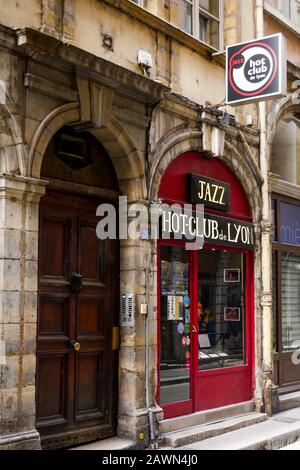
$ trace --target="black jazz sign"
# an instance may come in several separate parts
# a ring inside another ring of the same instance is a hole
[[[227,104],[234,105],[258,101],[271,97],[277,97],[286,94],[287,68],[285,37],[280,33],[245,43],[226,47],[226,100]]]
[[[217,209],[224,211],[230,210],[230,185],[227,183],[205,177],[195,174],[188,174],[187,179],[187,199],[189,203],[196,204],[202,204],[206,207]]]

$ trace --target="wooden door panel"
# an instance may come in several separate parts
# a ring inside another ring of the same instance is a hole
[[[104,252],[103,248],[104,242],[98,239],[96,235],[96,222],[85,221],[81,219],[79,221],[79,234],[78,241],[79,245],[78,250],[79,255],[78,266],[79,271],[83,278],[96,281],[103,281],[103,270]]]
[[[87,297],[80,297],[78,304],[78,335],[103,335],[103,325],[105,314],[105,303],[104,299],[98,299]]]
[[[300,376],[300,369],[299,365],[295,364],[293,364],[292,359],[292,353],[285,353],[281,355],[280,362],[280,385],[284,387],[289,386],[293,387],[292,386],[296,384],[298,384],[298,388],[299,388]]]
[[[105,394],[100,388],[100,384],[105,383],[103,375],[103,354],[95,353],[81,353],[76,356],[77,364],[77,388],[76,415],[76,419],[88,418],[89,419],[105,415]]]
[[[41,294],[39,300],[39,308],[38,331],[38,335],[39,339],[44,336],[52,336],[59,337],[63,336],[64,338],[68,336],[68,310],[69,312],[68,304],[69,298],[64,296],[54,296],[50,294],[45,295]]]
[[[67,354],[39,354],[38,359],[38,371],[37,380],[39,385],[37,399],[37,416],[38,424],[42,424],[43,420],[48,426],[52,422],[66,422],[67,417],[66,402],[65,398],[67,395],[67,384],[66,380],[67,372]]]
[[[70,266],[71,250],[72,246],[71,239],[72,219],[67,217],[62,216],[60,217],[55,214],[45,212],[42,214],[40,222],[41,229],[40,234],[40,250],[43,254],[40,260],[40,282],[46,277],[46,278],[50,277],[62,280],[68,278]]]

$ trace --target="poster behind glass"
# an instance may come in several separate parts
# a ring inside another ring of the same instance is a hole
[[[184,401],[190,399],[190,308],[189,285],[189,267],[188,254],[183,247],[173,245],[168,246],[161,246],[160,255],[160,313],[160,349],[161,353],[160,366],[160,404]]]

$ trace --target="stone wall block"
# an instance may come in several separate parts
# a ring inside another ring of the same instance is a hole
[[[14,291],[20,289],[20,260],[2,259],[0,262],[0,290]]]

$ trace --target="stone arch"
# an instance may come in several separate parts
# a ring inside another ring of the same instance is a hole
[[[20,127],[10,105],[8,96],[5,95],[5,103],[0,104],[0,134],[1,138],[0,141],[0,169],[1,173],[6,173],[24,175],[25,173],[26,152],[26,148],[23,140],[21,128]]]
[[[267,117],[267,152],[268,166],[270,171],[271,165],[271,153],[272,145],[277,127],[280,121],[285,115],[290,114],[299,114],[300,110],[300,102],[299,98],[295,99],[295,94],[289,94],[289,95],[278,100],[274,102],[269,111]]]
[[[175,131],[160,141],[152,155],[152,166],[149,195],[152,199],[156,199],[158,194],[161,180],[163,175],[170,163],[182,154],[188,151],[202,151],[202,133],[198,129],[192,128],[187,128],[177,132]],[[218,158],[226,164],[235,174],[240,181],[246,192],[251,209],[254,222],[258,223],[260,215],[261,201],[260,189],[262,182],[261,176],[258,169],[253,162],[249,161],[243,157],[240,152],[233,144],[226,140],[225,147],[224,156]]]
[[[143,156],[136,150],[127,133],[120,123],[114,116],[110,116],[106,127],[98,128],[91,128],[90,131],[100,142],[106,150],[112,161],[117,175],[121,192],[127,195],[130,200],[136,200],[143,199],[146,195],[146,187],[143,176]],[[29,153],[28,166],[28,175],[34,178],[40,178],[41,167],[45,152],[50,141],[58,130],[66,125],[80,124],[80,111],[78,102],[73,102],[61,106],[52,111],[40,124],[33,138]]]

